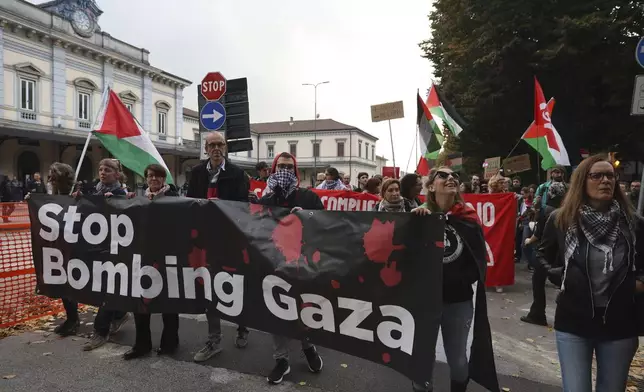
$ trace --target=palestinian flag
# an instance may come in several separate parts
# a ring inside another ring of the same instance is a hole
[[[542,170],[547,170],[556,165],[570,166],[568,154],[561,137],[554,126],[551,120],[555,102],[552,98],[547,104],[543,91],[538,81],[535,76],[535,120],[525,132],[521,138],[540,154],[542,158],[541,164]]]
[[[165,168],[167,175],[166,182],[173,185],[173,181],[170,171],[148,135],[113,91],[109,88],[99,113],[93,133],[108,151],[125,166],[140,176],[145,177],[144,170],[149,164],[158,164]]]
[[[418,93],[417,96],[417,122],[420,139],[420,143],[422,147],[422,159],[429,161],[432,161],[437,159],[444,141],[444,137],[427,106]],[[429,166],[429,162],[426,162],[422,164]],[[419,162],[419,167],[421,166],[421,162]]]
[[[432,114],[432,115],[441,119],[446,127],[450,129],[453,135],[458,136],[463,129],[465,122],[456,111],[454,107],[441,95],[435,85],[432,85],[429,91],[427,102],[427,106]]]
[[[449,167],[454,171],[461,171],[463,167],[463,158],[461,153],[451,153],[453,154],[448,154],[446,164]]]

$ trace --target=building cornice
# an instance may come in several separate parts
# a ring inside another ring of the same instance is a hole
[[[77,37],[71,36],[50,26],[46,26],[0,9],[0,27],[8,30],[18,35],[24,35],[28,39],[61,47],[79,56],[100,62],[111,64],[116,68],[128,73],[140,76],[149,76],[154,81],[175,88],[184,88],[191,85],[191,81],[170,74],[143,62],[143,53],[150,53],[144,49],[140,49],[142,56],[141,62],[97,45]],[[52,24],[69,23],[56,15],[51,14]],[[110,35],[104,32],[98,32],[94,35],[101,35],[104,40],[113,40]]]

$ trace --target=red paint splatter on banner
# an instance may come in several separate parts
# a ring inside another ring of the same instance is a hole
[[[277,227],[273,230],[272,238],[276,248],[283,254],[287,263],[297,262],[301,256],[302,242],[302,223],[296,214],[290,214],[285,217],[279,222]]]
[[[360,283],[364,283],[364,278],[362,276],[358,276],[358,280]]]
[[[333,281],[332,279],[331,284],[334,289],[339,289],[340,287],[340,283],[338,281],[334,280]]]
[[[312,257],[312,261],[315,263],[318,263],[320,260],[321,256],[319,251],[317,250],[313,253]]]
[[[314,306],[310,303],[302,303],[301,308],[303,308],[301,309],[310,307]]]
[[[436,241],[435,243],[436,247],[440,248],[444,248],[444,242],[442,241]]]
[[[250,261],[249,258],[248,250],[246,249],[242,249],[243,262],[246,264],[249,264]]]
[[[393,240],[395,228],[395,222],[381,222],[377,219],[373,220],[370,230],[364,235],[363,242],[365,253],[370,260],[376,263],[386,263],[394,250],[404,249],[404,245],[394,245]]]
[[[238,270],[235,268],[226,266],[222,266],[222,270],[223,270],[227,272],[235,272]]]
[[[387,364],[391,362],[391,357],[389,353],[383,353],[382,355],[382,359],[385,364]]]
[[[206,249],[201,249],[197,247],[193,247],[193,248],[188,257],[188,261],[190,266],[195,269],[202,267],[207,267]]]
[[[251,215],[260,215],[262,214],[264,210],[264,206],[262,204],[258,204],[250,203],[249,206],[249,210]]]
[[[191,237],[194,239],[198,237],[198,230],[194,229],[192,229],[191,232]]]
[[[399,284],[402,278],[401,272],[396,270],[397,261],[392,261],[389,265],[385,265],[380,272],[380,276],[383,282],[386,286],[391,287],[395,286]]]
[[[147,305],[151,302],[151,299],[149,298],[143,298],[143,302],[146,306]]]

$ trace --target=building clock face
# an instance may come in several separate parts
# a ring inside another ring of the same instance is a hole
[[[72,16],[72,26],[77,33],[82,36],[87,37],[91,36],[93,29],[94,24],[91,18],[87,14],[87,13],[81,10],[76,10]]]

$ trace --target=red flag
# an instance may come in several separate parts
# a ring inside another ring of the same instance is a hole
[[[549,148],[560,151],[559,145],[557,142],[556,137],[552,131],[552,122],[551,117],[552,113],[548,108],[542,88],[535,75],[534,79],[535,81],[535,106],[534,119],[536,127],[536,130],[540,136],[545,136],[547,140]]]
[[[428,163],[426,159],[423,157],[421,157],[417,165],[416,173],[420,175],[421,176],[427,176],[429,173],[430,168]]]

